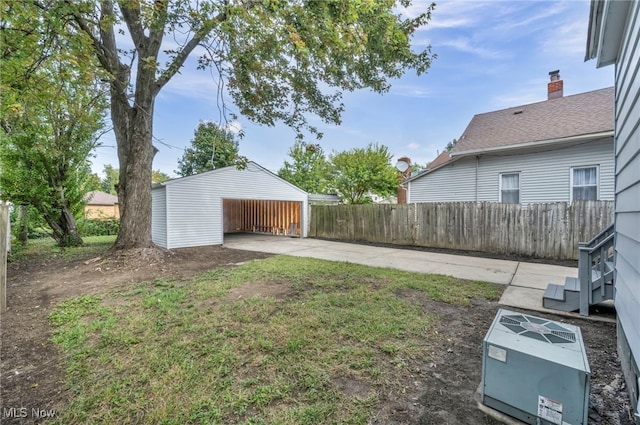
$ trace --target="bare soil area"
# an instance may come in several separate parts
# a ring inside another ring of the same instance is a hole
[[[64,409],[67,398],[64,383],[65,359],[50,341],[51,331],[47,318],[54,306],[62,300],[81,295],[101,293],[124,287],[132,283],[160,279],[186,280],[207,270],[222,267],[232,267],[237,264],[271,256],[270,254],[228,249],[223,247],[200,247],[172,251],[161,257],[152,252],[129,256],[112,257],[109,261],[95,258],[81,258],[70,261],[59,255],[50,255],[9,264],[7,311],[1,319],[0,400],[0,423],[40,423],[46,420],[35,417],[34,412],[51,413]],[[402,377],[406,384],[402,390],[381,396],[379,411],[370,422],[377,424],[491,424],[498,423],[477,409],[474,394],[480,381],[482,340],[499,307],[497,303],[484,301],[467,308],[432,301],[420,292],[405,291],[397,295],[408,301],[422,305],[425,310],[439,317],[438,325],[427,336],[433,343],[426,358],[413,360]],[[629,404],[616,353],[614,324],[547,316],[552,319],[581,326],[592,371],[590,424],[632,425]],[[271,293],[273,289],[260,285],[250,289],[246,285],[230,292],[229,296],[236,298]],[[347,391],[352,385],[346,381],[343,385]]]

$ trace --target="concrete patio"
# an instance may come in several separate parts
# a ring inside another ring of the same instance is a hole
[[[507,307],[512,307],[573,317],[583,317],[576,313],[568,313],[542,308],[542,299],[544,290],[549,283],[563,284],[565,277],[578,277],[578,268],[544,264],[429,252],[407,249],[355,244],[306,238],[292,238],[259,234],[226,234],[223,246],[228,248],[304,257],[310,257],[335,261],[343,261],[377,267],[389,267],[407,271],[448,275],[458,278],[492,282],[506,286],[499,303]],[[587,318],[591,320],[615,321],[611,305],[603,305],[602,314],[592,314]]]

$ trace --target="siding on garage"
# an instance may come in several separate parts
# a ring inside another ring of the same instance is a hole
[[[544,151],[515,154],[496,153],[482,155],[478,157],[464,157],[443,166],[409,183],[409,203],[422,202],[480,201],[498,202],[500,198],[499,191],[500,173],[520,172],[520,198],[521,204],[557,202],[570,202],[570,175],[572,167],[585,166],[598,166],[599,174],[599,200],[613,200],[614,192],[614,169],[613,138],[606,138],[570,146],[563,144],[551,145]],[[476,199],[476,171],[477,173],[477,195]]]
[[[615,273],[615,304],[619,321],[631,355],[636,362],[633,366],[625,354],[627,350],[619,350],[622,358],[623,368],[627,368],[627,376],[632,373],[639,377],[640,355],[640,129],[640,80],[637,76],[640,71],[640,3],[631,1],[623,41],[616,64],[616,141],[615,150],[616,166],[615,177],[616,181],[615,244]],[[638,388],[630,383],[630,387],[636,390],[632,397],[638,398]]]
[[[210,173],[174,180],[174,184],[167,184],[166,188],[167,194],[167,234],[168,248],[175,248],[212,245],[222,244],[222,237],[218,235],[218,227],[221,231],[222,200],[216,192],[220,184],[228,184],[228,180],[223,178],[225,173]]]
[[[152,194],[152,239],[155,244],[164,248],[168,248],[167,239],[166,200],[166,187],[158,187],[153,189]]]
[[[223,199],[246,199],[270,201],[297,201],[302,203],[302,216],[299,224],[301,236],[306,237],[308,226],[307,213],[308,209],[307,196],[305,192],[251,161],[245,170],[239,170],[234,167],[227,167],[212,171],[169,181],[164,183],[166,190],[167,220],[166,224],[167,234],[167,248],[174,248],[222,244],[224,235],[223,214]]]

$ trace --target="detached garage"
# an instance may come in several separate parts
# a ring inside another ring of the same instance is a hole
[[[152,186],[152,237],[155,244],[168,249],[187,247],[222,244],[224,240],[224,233],[243,232],[255,232],[279,235],[307,237],[308,227],[308,197],[307,193],[253,162],[249,162],[245,170],[239,170],[234,167],[227,167],[191,176],[175,179]]]

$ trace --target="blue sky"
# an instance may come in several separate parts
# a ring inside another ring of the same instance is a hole
[[[595,61],[584,62],[590,1],[586,0],[560,1],[497,1],[446,0],[438,2],[430,24],[416,33],[413,43],[416,49],[429,43],[437,56],[428,72],[418,77],[411,70],[402,78],[392,82],[391,92],[381,95],[365,90],[344,94],[345,110],[341,126],[328,125],[313,119],[324,136],[319,142],[327,153],[346,150],[376,142],[388,146],[395,157],[407,156],[420,165],[432,160],[451,140],[460,136],[468,123],[475,114],[546,100],[549,71],[560,69],[565,96],[612,86],[614,81],[613,67],[595,69]],[[193,57],[175,78],[163,88],[156,101],[154,128],[155,144],[159,151],[154,160],[153,168],[174,176],[178,160],[189,145],[199,121],[209,120],[219,122],[215,80],[208,71],[197,71]],[[240,141],[240,154],[276,172],[288,157],[287,152],[295,140],[295,133],[286,126],[264,127],[252,123],[240,115],[238,124],[246,134]],[[110,134],[102,138],[103,146],[96,149],[92,170],[101,174],[104,164],[118,165],[114,137]],[[402,12],[410,16],[418,13],[428,2],[414,1],[414,6]]]

